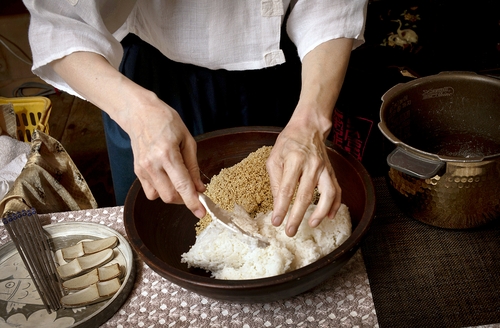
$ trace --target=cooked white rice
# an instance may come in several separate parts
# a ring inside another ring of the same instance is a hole
[[[288,272],[303,267],[330,253],[344,242],[351,234],[352,229],[350,216],[347,206],[342,204],[334,220],[325,219],[317,228],[310,228],[307,221],[317,205],[311,204],[295,237],[288,237],[284,232],[285,222],[279,227],[274,227],[271,223],[271,212],[264,214],[258,214],[254,219],[243,209],[236,205],[233,214],[246,221],[249,228],[262,236],[271,244],[267,247],[262,248],[257,246],[257,242],[239,233],[234,233],[214,221],[209,224],[197,237],[195,243],[188,252],[182,255],[182,262],[187,263],[189,267],[198,267],[211,272],[213,278],[234,280],[263,278]]]

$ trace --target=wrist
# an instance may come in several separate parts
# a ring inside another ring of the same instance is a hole
[[[155,93],[140,86],[129,80],[125,77],[123,77],[125,80],[121,88],[120,87],[121,93],[120,99],[116,101],[112,101],[106,111],[126,132],[130,132],[130,126],[142,120],[144,115],[148,114],[145,108],[156,108],[160,100]]]
[[[300,101],[299,104],[295,110],[289,122],[290,125],[301,127],[310,131],[313,131],[321,136],[325,140],[328,136],[332,127],[332,121],[333,109],[323,108],[320,107],[316,104],[300,104]]]

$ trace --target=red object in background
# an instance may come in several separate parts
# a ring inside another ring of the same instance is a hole
[[[352,117],[346,115],[336,107],[333,114],[332,142],[352,155],[360,161],[362,160],[368,139],[371,133],[374,122],[372,120],[358,116]]]

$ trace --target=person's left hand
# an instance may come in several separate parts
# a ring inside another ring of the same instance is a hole
[[[287,213],[295,193],[295,198],[286,224],[285,233],[291,237],[295,235],[309,205],[311,204],[315,188],[317,187],[320,194],[320,198],[316,208],[310,217],[308,222],[311,227],[317,227],[324,218],[333,219],[341,204],[341,189],[338,183],[333,169],[328,157],[324,140],[324,135],[312,126],[304,124],[304,120],[291,120],[280,134],[274,146],[266,164],[270,178],[271,188],[274,199],[274,208],[272,218],[273,225],[277,226],[281,225]]]
[[[332,125],[332,113],[340,91],[346,71],[353,43],[352,39],[341,38],[330,40],[319,45],[304,56],[302,63],[302,85],[300,99],[288,124],[280,134],[266,163],[270,179],[271,189],[274,200],[274,207],[272,217],[272,225],[280,226],[287,214],[295,193],[295,198],[287,220],[285,231],[287,235],[291,237],[295,235],[307,209],[311,203],[315,186],[320,194],[320,198],[316,208],[308,219],[310,227],[317,227],[324,218],[333,219],[341,204],[341,190],[327,154],[325,142]]]

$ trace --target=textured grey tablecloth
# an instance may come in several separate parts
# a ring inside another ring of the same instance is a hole
[[[133,289],[123,305],[103,326],[108,327],[378,327],[377,319],[366,272],[360,251],[342,268],[340,272],[313,290],[290,299],[262,304],[245,304],[229,303],[211,299],[191,292],[176,285],[161,277],[140,260],[136,258],[136,279]],[[113,229],[125,236],[123,221],[123,206],[99,209],[39,215],[45,223],[55,224],[61,222],[89,222],[101,224]],[[0,246],[10,240],[3,226],[0,230]]]
[[[119,310],[102,326],[107,327],[274,327],[379,327],[379,322],[375,309],[365,265],[359,250],[340,272],[313,290],[287,300],[261,304],[242,304],[222,302],[198,295],[176,285],[161,277],[136,257],[136,280],[131,292]],[[90,222],[104,225],[115,230],[126,237],[123,221],[123,206],[99,209],[39,215],[44,224],[54,224],[62,222]],[[11,239],[0,222],[0,247]],[[12,327],[0,316],[0,327]],[[480,327],[485,328],[500,327],[498,324]],[[5,302],[0,298],[0,306],[5,306]]]

